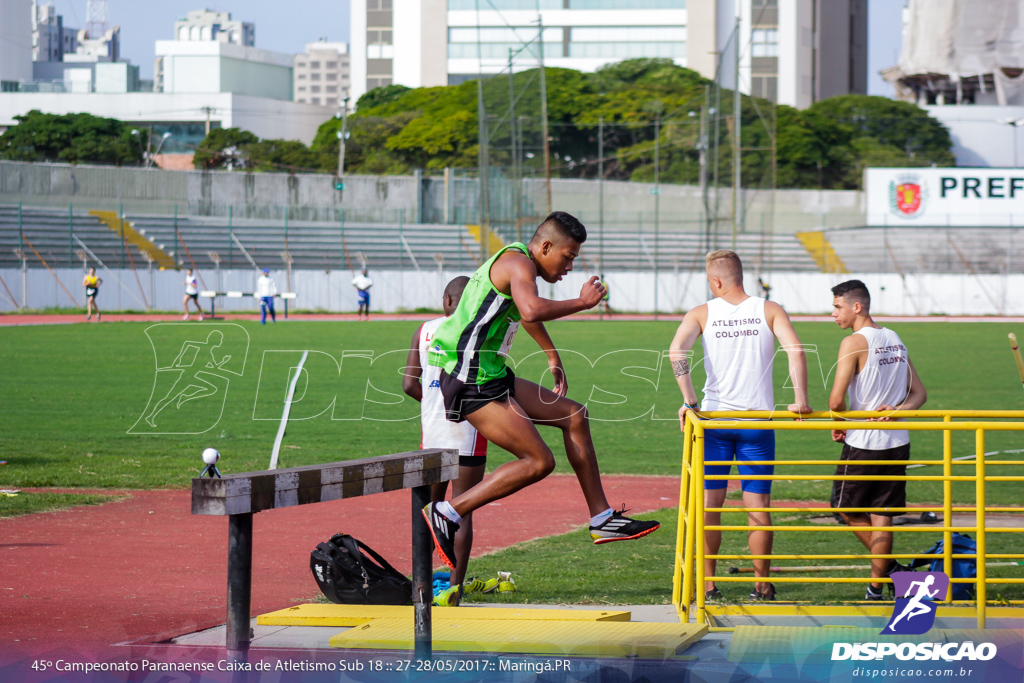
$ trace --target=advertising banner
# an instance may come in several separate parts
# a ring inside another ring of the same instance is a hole
[[[870,168],[865,170],[866,224],[873,226],[958,226],[1001,227],[1024,226],[1024,169],[1012,168]]]

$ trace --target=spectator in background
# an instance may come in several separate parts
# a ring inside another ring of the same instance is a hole
[[[97,315],[97,321],[100,321],[101,314],[96,301],[99,286],[102,284],[102,279],[97,277],[95,268],[90,268],[88,274],[84,277],[83,282],[87,299],[87,320],[91,319],[92,311],[94,307]]]
[[[199,320],[204,321],[204,315],[198,300],[198,291],[196,278],[191,268],[187,270],[184,283],[185,287],[185,294],[183,300],[184,313],[183,320],[188,320],[190,316],[188,306],[190,299],[194,304],[199,313]]]
[[[267,313],[269,311],[273,323],[276,324],[276,316],[274,308],[274,298],[277,294],[276,286],[272,278],[269,277],[269,268],[264,268],[262,276],[257,280],[256,289],[256,297],[260,300],[261,308],[261,324],[265,324]]]
[[[361,274],[353,279],[352,284],[357,290],[358,300],[358,313],[359,319],[368,321],[369,317],[370,299],[369,291],[372,286],[372,281],[368,276],[368,271],[364,268]]]

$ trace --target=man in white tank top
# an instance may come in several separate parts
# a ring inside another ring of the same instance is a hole
[[[841,344],[828,406],[833,411],[871,411],[916,410],[925,403],[928,395],[909,358],[907,350],[896,332],[877,325],[870,316],[870,296],[864,282],[851,280],[833,287],[833,318],[842,329],[853,329]],[[872,554],[884,555],[893,553],[893,535],[890,530],[892,517],[904,513],[883,510],[906,507],[906,484],[905,480],[887,481],[833,481],[832,508],[883,508],[877,513],[841,513],[857,537]],[[909,432],[905,430],[858,430],[832,431],[833,441],[844,443],[840,461],[873,460],[907,461],[910,451]],[[840,464],[835,472],[837,476],[872,475],[906,476],[906,465],[882,466]],[[905,570],[895,559],[872,558],[872,579],[884,579],[894,572]],[[867,589],[865,600],[882,600],[882,583],[874,581]]]
[[[735,252],[721,250],[706,255],[707,280],[714,299],[688,312],[677,331],[670,348],[670,360],[685,402],[680,412],[681,421],[689,410],[698,411],[697,396],[692,384],[687,356],[698,337],[702,338],[706,376],[704,399],[699,408],[704,411],[735,410],[775,410],[772,373],[776,337],[787,354],[795,398],[788,410],[795,413],[812,412],[808,403],[806,358],[800,341],[784,309],[776,303],[747,295],[744,290],[742,264]],[[726,430],[705,430],[705,462],[737,460],[740,475],[769,475],[775,473],[772,465],[748,465],[743,462],[773,460],[775,452],[774,430]],[[744,506],[750,508],[769,508],[771,480],[742,480]],[[706,480],[705,485],[705,508],[721,508],[726,498],[727,480]],[[771,555],[774,534],[769,531],[751,531],[748,538],[752,555]],[[774,600],[776,590],[770,582],[758,581],[751,599]],[[705,550],[706,554],[717,554],[721,545],[721,531],[705,531]],[[750,512],[747,519],[751,527],[771,525],[770,512]],[[753,560],[756,578],[769,577],[770,559]],[[705,475],[727,475],[732,465],[706,465]],[[722,595],[713,582],[705,582],[706,599],[721,599]],[[721,525],[721,513],[707,512],[704,519],[706,525]],[[705,575],[715,576],[716,560],[705,560]]]
[[[457,308],[469,278],[461,275],[447,284],[443,297],[442,304],[445,316],[423,323],[413,336],[403,378],[403,391],[421,403],[421,448],[458,448],[460,465],[458,478],[451,483],[454,498],[483,480],[488,443],[468,421],[457,423],[447,421],[440,384],[441,367],[429,365],[427,354],[434,331]],[[456,568],[451,574],[451,586],[457,589],[444,594],[448,601],[445,606],[458,606],[473,541],[472,513],[465,515],[454,540],[457,560]],[[432,486],[432,498],[436,503],[445,499],[448,481]]]

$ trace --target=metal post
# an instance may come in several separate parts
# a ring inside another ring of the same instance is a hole
[[[246,659],[250,643],[252,542],[252,533],[253,513],[229,515],[229,529],[226,641],[227,651],[235,658]]]
[[[509,87],[509,111],[508,115],[510,131],[510,142],[512,167],[513,199],[512,215],[515,227],[516,241],[522,241],[521,228],[519,213],[519,189],[518,158],[516,134],[515,101],[513,63],[513,51],[510,47],[508,51]]]
[[[431,606],[433,597],[431,564],[434,548],[433,540],[421,510],[431,501],[430,486],[412,487],[412,533],[413,551],[412,564],[413,568],[412,579],[413,584],[415,659],[420,660],[427,660],[432,658],[432,637]]]
[[[74,268],[73,253],[73,240],[74,236],[73,229],[73,205],[69,203],[69,212],[68,216],[69,220],[69,268]]]
[[[489,178],[489,137],[483,88],[483,79],[478,80],[478,126],[479,148],[478,163],[479,169],[478,173],[480,185],[480,250],[481,264],[489,258],[489,237],[490,215]]]
[[[734,122],[734,179],[733,183],[734,189],[734,205],[733,210],[734,214],[731,249],[735,251],[738,230],[742,212],[741,165],[741,118],[742,111],[739,78],[740,69],[739,64],[740,57],[739,36],[740,25],[739,8],[737,4],[737,12],[734,37],[734,108],[733,114]]]
[[[342,126],[339,138],[338,178],[340,182],[343,182],[346,147],[347,121],[347,112],[349,97],[343,98],[342,121]]]
[[[603,272],[605,268],[603,258],[604,226],[604,190],[603,186],[604,172],[604,130],[603,117],[599,117],[598,134],[598,178],[599,200],[599,269]]]
[[[119,205],[119,229],[121,245],[122,246],[121,253],[119,279],[123,275],[126,250],[124,235],[124,226],[123,203]],[[122,309],[121,294],[121,287],[118,290],[118,309]]]
[[[654,270],[653,274],[654,280],[654,319],[658,320],[658,241],[660,221],[660,118],[656,118],[655,125],[655,167],[654,171],[655,175],[655,205],[654,228],[654,253],[653,264]]]
[[[946,429],[943,433],[943,476],[948,477],[952,476],[952,431]],[[952,522],[952,481],[947,479],[943,481],[943,518],[944,526],[949,527]],[[944,535],[943,545],[944,549],[944,569],[947,576],[952,580],[952,532],[946,531]],[[948,593],[945,597],[945,602],[952,602],[952,594],[953,584],[950,582]],[[949,414],[943,417],[944,422],[949,423],[952,419]]]
[[[986,579],[987,575],[986,564],[987,541],[985,512],[986,498],[985,473],[985,436],[984,429],[977,429],[976,434],[976,525],[977,529],[976,550],[976,562],[977,568],[976,587],[977,629],[986,629],[986,608],[987,590]],[[950,526],[952,520],[944,520],[946,527]]]
[[[550,139],[549,132],[545,66],[544,65],[544,29],[542,20],[538,15],[538,47],[540,66],[539,72],[540,84],[543,148],[545,168],[547,213],[551,214],[552,208],[551,170],[550,157]]]
[[[18,253],[19,257],[22,261],[22,309],[27,308],[27,260],[24,255],[23,224],[23,214],[22,203],[18,202]]]
[[[705,430],[703,426],[697,423],[694,427],[695,435],[693,465],[693,473],[696,493],[695,498],[695,512],[693,523],[696,527],[697,535],[695,542],[695,556],[694,565],[695,573],[694,588],[696,600],[696,623],[705,623],[707,619],[705,609],[705,580],[704,565],[705,561],[704,536],[704,525],[705,509],[703,492],[704,486],[704,456]]]

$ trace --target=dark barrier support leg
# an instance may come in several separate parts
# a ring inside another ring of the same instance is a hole
[[[231,658],[242,661],[246,660],[250,643],[252,545],[253,513],[229,515],[228,581],[227,598],[226,647]]]
[[[412,487],[412,514],[413,572],[412,576],[413,590],[414,618],[415,657],[422,660],[431,659],[432,653],[431,608],[433,595],[432,588],[432,559],[434,548],[433,540],[421,511],[430,501],[430,485]]]

